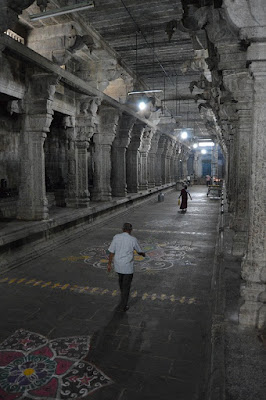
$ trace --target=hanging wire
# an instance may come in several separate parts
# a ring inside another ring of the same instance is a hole
[[[136,71],[136,79],[138,79],[138,33],[136,30],[136,63],[135,67]]]
[[[151,46],[149,42],[147,41],[146,37],[142,31],[126,5],[123,0],[120,0],[126,10],[134,23],[137,29],[137,32],[141,33],[141,34],[149,48],[151,48]],[[163,66],[160,60],[157,55],[156,53],[155,55],[156,59],[159,64],[165,75],[170,81],[173,85],[174,84],[171,78]]]
[[[153,30],[153,62],[152,60],[153,64],[153,90],[155,87],[155,50],[154,35],[154,27]]]
[[[176,77],[176,117],[178,115],[177,112],[177,74]]]

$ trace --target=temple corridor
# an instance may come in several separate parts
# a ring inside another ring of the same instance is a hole
[[[93,393],[90,399],[163,399],[198,399],[203,398],[209,369],[208,358],[210,343],[209,333],[211,320],[212,281],[215,258],[215,246],[217,238],[217,219],[220,201],[206,197],[206,188],[202,186],[191,187],[192,199],[189,203],[187,214],[182,214],[177,205],[178,192],[174,191],[165,195],[164,203],[154,199],[95,226],[77,238],[73,235],[72,240],[58,248],[1,276],[1,341],[21,329],[25,330],[19,350],[29,350],[28,345],[33,338],[27,332],[32,332],[52,340],[59,338],[88,338],[91,346],[85,361],[92,364],[106,376],[103,381],[97,376],[96,384],[72,379],[72,386],[68,386],[69,379],[64,377],[59,399],[67,389],[80,394],[82,389],[91,391],[102,385],[110,384]],[[115,273],[107,273],[107,248],[114,234],[119,233],[125,220],[133,223],[133,233],[138,239],[146,254],[146,258],[137,257],[128,313],[114,311],[119,299],[117,278]],[[46,388],[48,398],[55,398],[55,383]],[[36,389],[31,392],[36,397],[41,393]],[[86,375],[84,369],[78,378]],[[36,336],[38,349],[40,344]]]

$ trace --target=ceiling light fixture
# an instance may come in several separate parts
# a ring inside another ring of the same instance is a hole
[[[138,104],[138,106],[141,111],[145,110],[147,105],[146,102],[142,101]]]
[[[94,8],[95,5],[93,1],[87,1],[73,5],[60,8],[51,10],[37,14],[30,15],[29,17],[31,21],[41,20],[42,19],[54,17],[66,14],[84,10],[91,8]]]
[[[183,139],[187,139],[188,135],[189,134],[185,131],[182,131],[181,134],[181,138]]]
[[[140,94],[153,93],[158,93],[163,91],[159,89],[155,89],[153,90],[148,90],[138,91],[134,91],[128,92],[128,95],[136,94]]]

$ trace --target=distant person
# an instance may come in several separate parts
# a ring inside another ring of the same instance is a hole
[[[187,205],[188,195],[192,201],[192,198],[190,194],[187,189],[187,188],[186,184],[183,189],[182,189],[180,194],[179,197],[180,198],[181,196],[181,201],[180,210],[181,208],[182,212],[186,212],[187,208]]]
[[[211,185],[211,176],[210,175],[206,175],[206,184],[207,186]]]
[[[187,185],[190,186],[191,182],[191,178],[189,174],[187,177]]]
[[[133,278],[134,266],[134,249],[141,256],[145,257],[145,254],[142,250],[136,238],[130,235],[133,229],[131,223],[124,223],[123,228],[123,233],[115,235],[108,250],[109,251],[108,272],[110,272],[112,268],[112,262],[114,258],[114,270],[118,273],[120,292],[121,290],[121,300],[117,310],[121,311],[127,311],[129,308],[127,304],[129,296],[131,284]]]

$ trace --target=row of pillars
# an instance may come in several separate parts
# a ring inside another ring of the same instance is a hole
[[[95,201],[110,201],[113,196],[124,197],[129,193],[133,193],[176,181],[179,175],[180,160],[188,159],[177,142],[165,135],[161,135],[156,131],[156,127],[152,127],[133,116],[109,105],[104,105],[96,98],[86,98],[80,99],[76,117],[64,117],[64,126],[68,143],[67,160],[66,205],[70,207],[88,207],[91,199]],[[40,220],[49,218],[45,182],[45,162],[44,143],[53,118],[53,99],[57,80],[56,76],[47,74],[35,74],[31,79],[29,89],[24,100],[24,108],[21,149],[21,183],[19,191],[19,196],[17,218],[27,220]],[[93,188],[90,194],[88,187],[88,154],[89,148],[93,143]]]

